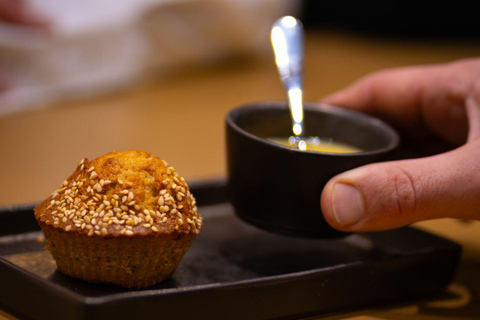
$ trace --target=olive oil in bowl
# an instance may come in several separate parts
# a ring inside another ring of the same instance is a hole
[[[319,137],[307,137],[303,139],[304,146],[302,150],[318,152],[336,153],[340,153],[345,154],[362,152],[363,150],[353,146],[346,144],[333,141],[331,138],[324,138],[320,139]],[[299,138],[293,137],[272,137],[267,139],[273,142],[296,149],[298,149]]]

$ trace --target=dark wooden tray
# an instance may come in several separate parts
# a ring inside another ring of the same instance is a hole
[[[42,235],[32,213],[33,205],[0,208],[0,307],[18,318],[45,320],[66,319],[75,320],[114,319],[119,320],[151,318],[174,319],[242,319],[302,318],[324,314],[344,312],[404,301],[425,298],[442,292],[452,279],[461,251],[460,245],[410,227],[377,233],[355,234],[340,240],[318,240],[293,238],[267,233],[244,223],[235,216],[226,198],[226,188],[221,181],[194,183],[191,188],[199,204],[199,210],[204,218],[204,227],[173,276],[162,284],[143,290],[129,290],[109,285],[94,285],[65,276],[56,270],[55,262],[37,238]]]

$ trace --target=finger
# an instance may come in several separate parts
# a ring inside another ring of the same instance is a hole
[[[470,59],[442,65],[401,68],[378,72],[359,80],[347,88],[325,98],[322,102],[329,104],[349,107],[378,116],[397,127],[406,131],[423,128],[433,132],[444,139],[456,145],[464,143],[467,136],[467,119],[465,109],[465,100],[480,70],[480,59]]]
[[[476,81],[472,87],[472,89],[469,95],[466,100],[466,107],[468,115],[469,123],[469,129],[468,142],[480,139],[480,81]]]
[[[328,182],[322,193],[321,204],[323,213],[327,221],[335,228],[346,231],[361,231],[384,230],[406,225],[422,220],[445,217],[453,217],[471,219],[480,219],[480,172],[479,168],[480,148],[480,139],[450,152],[423,159],[397,161],[373,164],[362,167],[340,174]]]
[[[362,78],[346,88],[322,99],[322,102],[329,104],[350,107],[363,112],[372,113],[383,113],[392,115],[392,118],[401,118],[405,121],[410,121],[418,117],[418,106],[420,99],[420,94],[423,84],[421,79],[428,75],[428,67],[409,67],[411,68],[394,69],[377,72]]]

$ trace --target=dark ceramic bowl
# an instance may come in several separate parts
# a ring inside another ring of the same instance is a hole
[[[287,103],[277,102],[263,102],[241,106],[229,112],[226,117],[227,168],[230,200],[238,216],[249,223],[267,231],[294,236],[316,238],[333,238],[345,236],[346,233],[335,230],[325,220],[320,209],[320,195],[328,180],[339,173],[365,164],[393,159],[395,150],[399,143],[399,136],[390,126],[378,119],[353,111],[332,106],[308,103],[304,105],[304,128],[306,136],[332,137],[334,141],[346,143],[364,150],[358,153],[342,154],[301,151],[269,141],[267,137],[287,137],[291,135],[291,118]]]

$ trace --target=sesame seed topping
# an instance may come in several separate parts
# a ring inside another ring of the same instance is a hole
[[[133,235],[134,226],[140,226],[150,229],[154,232],[160,232],[154,223],[165,223],[171,219],[175,219],[175,223],[166,227],[178,229],[183,224],[182,231],[198,233],[203,223],[195,205],[195,200],[188,189],[184,179],[177,175],[173,167],[167,166],[167,171],[171,176],[161,181],[164,186],[157,194],[157,202],[152,209],[150,203],[144,205],[140,197],[135,200],[135,193],[131,188],[135,185],[131,182],[114,179],[120,184],[107,191],[107,187],[112,181],[100,178],[94,168],[85,158],[79,164],[73,177],[62,182],[61,186],[51,195],[51,200],[47,209],[51,211],[51,218],[54,224],[64,223],[64,230],[84,230],[84,234],[91,236],[95,234],[106,235],[110,232]],[[84,170],[77,171],[79,166],[84,166]]]

